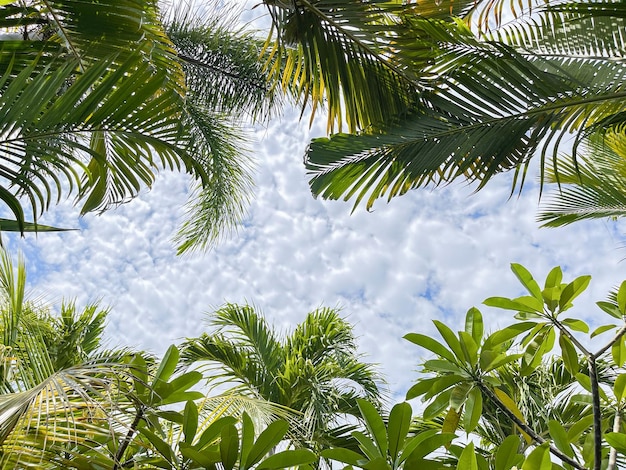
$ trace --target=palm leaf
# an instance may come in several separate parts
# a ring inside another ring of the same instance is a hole
[[[604,135],[596,134],[588,140],[576,164],[569,158],[563,158],[558,167],[558,172],[552,171],[548,172],[548,181],[553,187],[558,184],[559,188],[550,194],[540,209],[538,220],[548,227],[557,227],[581,220],[612,217],[621,217],[626,215],[626,135],[612,131]]]

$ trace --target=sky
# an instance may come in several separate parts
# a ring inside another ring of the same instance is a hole
[[[360,208],[351,214],[352,203],[316,200],[310,194],[302,158],[310,138],[324,134],[325,120],[321,118],[309,129],[308,119],[299,122],[299,110],[287,109],[281,118],[251,132],[256,186],[249,214],[236,235],[208,253],[178,256],[172,239],[182,215],[190,183],[185,175],[162,172],[153,188],[130,203],[102,215],[89,215],[79,220],[79,209],[64,200],[41,219],[41,223],[82,228],[77,232],[2,237],[12,253],[25,253],[30,291],[52,303],[75,299],[80,306],[96,300],[111,307],[106,332],[108,346],[130,346],[161,354],[172,344],[207,331],[208,314],[226,302],[254,304],[279,331],[289,331],[311,311],[320,306],[338,307],[355,328],[363,360],[378,364],[396,401],[400,401],[418,375],[419,363],[429,355],[401,337],[411,331],[437,336],[431,320],[441,319],[455,330],[462,329],[464,313],[472,306],[481,308],[489,331],[512,322],[511,313],[480,306],[486,297],[523,295],[522,289],[509,267],[512,261],[525,265],[541,282],[553,266],[562,265],[566,281],[583,274],[592,274],[592,284],[577,304],[574,315],[598,326],[604,320],[593,302],[605,299],[608,291],[626,278],[625,226],[622,222],[594,221],[557,229],[540,229],[535,220],[538,200],[537,185],[530,184],[520,197],[509,198],[510,175],[500,175],[477,194],[463,182],[432,190],[416,190],[389,203],[381,200],[370,213]]]

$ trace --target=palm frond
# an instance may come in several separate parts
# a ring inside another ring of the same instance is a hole
[[[265,53],[272,78],[286,89],[291,89],[306,103],[311,102],[314,114],[318,105],[327,106],[328,128],[332,130],[337,122],[340,131],[344,121],[350,131],[383,121],[387,116],[404,112],[414,97],[414,92],[403,71],[390,60],[394,33],[398,23],[397,14],[402,12],[402,6],[393,2],[339,2],[335,0],[284,2],[264,1],[273,19],[274,30],[269,36]],[[352,24],[358,24],[359,28],[353,28]]]
[[[194,155],[203,155],[206,160],[204,166],[207,172],[207,181],[199,182],[189,198],[185,220],[175,238],[179,254],[190,251],[205,249],[212,246],[219,240],[237,230],[237,225],[245,217],[252,191],[253,183],[251,174],[253,164],[247,153],[244,138],[237,131],[237,125],[224,115],[216,115],[205,108],[189,102],[186,110],[184,124],[191,134],[190,153]]]
[[[556,227],[587,219],[623,217],[626,213],[626,134],[622,131],[610,131],[605,134],[595,134],[588,139],[576,163],[569,157],[562,158],[558,166],[558,171],[550,170],[547,175],[550,186],[559,186],[547,198],[540,208],[538,220],[548,227]]]

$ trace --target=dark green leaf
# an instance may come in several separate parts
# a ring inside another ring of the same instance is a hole
[[[221,438],[219,447],[220,449],[220,455],[222,464],[225,470],[232,470],[237,462],[239,455],[239,438],[237,429],[233,424],[223,426],[221,433]]]
[[[252,447],[248,455],[247,464],[248,469],[256,463],[281,441],[284,436],[288,431],[289,425],[286,421],[276,421],[270,424],[259,436]]]
[[[258,470],[265,469],[279,469],[304,465],[315,462],[317,460],[317,456],[310,449],[297,449],[295,450],[286,450],[270,456],[264,460],[256,467]]]
[[[447,348],[437,341],[427,336],[420,334],[414,333],[410,333],[404,336],[405,339],[436,354],[441,357],[453,362],[455,361],[455,357]]]
[[[392,409],[389,416],[388,427],[389,453],[392,461],[396,460],[401,449],[402,451],[412,418],[412,408],[408,403],[404,402],[395,405]]]

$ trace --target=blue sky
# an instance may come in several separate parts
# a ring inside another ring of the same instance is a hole
[[[95,301],[112,306],[106,335],[110,345],[134,346],[162,354],[170,343],[202,333],[207,313],[225,302],[247,302],[255,304],[276,327],[285,331],[304,319],[307,312],[320,306],[341,307],[344,315],[354,324],[365,360],[378,363],[398,401],[417,376],[415,370],[426,355],[401,337],[409,331],[435,335],[431,319],[441,319],[455,329],[462,329],[464,312],[491,296],[514,296],[522,293],[509,267],[509,262],[523,263],[542,281],[552,266],[562,265],[567,279],[583,274],[592,274],[592,284],[574,312],[596,324],[602,321],[593,302],[604,299],[608,290],[626,278],[623,243],[624,224],[605,221],[588,222],[559,229],[539,229],[535,219],[538,191],[530,185],[520,198],[509,199],[510,176],[497,177],[477,195],[462,182],[434,190],[416,190],[387,204],[381,200],[370,214],[363,209],[351,213],[351,203],[321,201],[311,198],[301,157],[312,136],[324,135],[325,121],[321,116],[309,130],[307,119],[299,123],[299,110],[288,109],[281,118],[252,133],[256,188],[249,215],[238,234],[207,254],[177,257],[171,240],[181,217],[189,183],[184,174],[162,173],[151,191],[145,191],[133,202],[100,216],[89,215],[80,222],[82,231],[7,239],[12,252],[21,249],[26,255],[31,289],[51,302],[76,298],[79,304]],[[41,222],[66,226],[78,226],[78,209],[66,200],[44,217]],[[483,307],[488,330],[512,321],[508,313]]]

